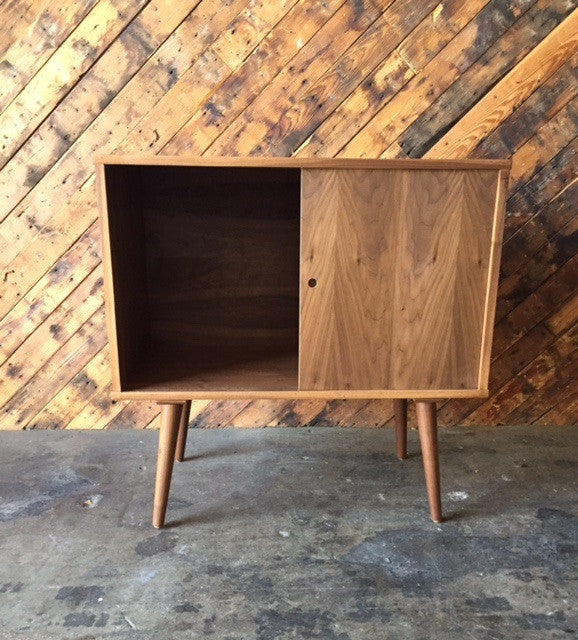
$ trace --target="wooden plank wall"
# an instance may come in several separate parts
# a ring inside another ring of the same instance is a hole
[[[4,0],[0,5],[0,428],[116,428],[157,426],[155,405],[111,403],[92,156],[97,152],[193,154],[403,157],[513,157],[489,400],[444,403],[439,411],[440,424],[565,423],[576,421],[576,286],[577,120],[578,11],[575,0],[324,0],[58,0]],[[392,421],[389,402],[201,402],[192,404],[195,426],[328,425],[384,425]]]

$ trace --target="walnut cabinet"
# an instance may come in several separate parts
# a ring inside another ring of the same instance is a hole
[[[163,408],[153,520],[156,527],[164,523],[173,460],[183,458],[190,404],[192,398],[392,398],[395,404],[398,457],[405,457],[407,399],[415,399],[432,519],[441,520],[435,401],[442,399],[486,396],[509,162],[495,159],[470,161],[147,157],[108,156],[97,159],[97,177],[103,234],[108,333],[111,347],[113,396],[118,399],[157,401]]]

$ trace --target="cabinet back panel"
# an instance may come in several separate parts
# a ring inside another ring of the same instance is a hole
[[[298,169],[175,167],[142,167],[143,214],[145,234],[149,324],[149,335],[153,342],[212,350],[236,349],[260,353],[272,350],[298,351],[298,295],[300,182]]]
[[[301,288],[300,388],[306,390],[341,389],[479,389],[479,375],[498,172],[493,170],[408,171],[404,170],[309,170],[303,170]],[[311,279],[317,281],[314,287],[308,286]]]

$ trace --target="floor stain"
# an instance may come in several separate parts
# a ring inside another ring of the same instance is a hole
[[[508,611],[513,609],[510,603],[506,598],[497,596],[492,597],[487,597],[472,599],[467,599],[465,602],[466,605],[477,611],[489,612],[500,611]]]
[[[468,536],[463,534],[459,528],[446,523],[440,531],[416,530],[402,530],[384,531],[369,538],[353,548],[342,559],[346,563],[370,566],[382,572],[392,586],[400,589],[407,595],[430,595],[433,589],[469,574],[485,574],[507,569],[545,567],[554,569],[562,575],[566,572],[569,553],[567,546],[549,536],[539,535],[522,535],[503,538],[495,536]]]
[[[542,521],[543,525],[560,535],[568,539],[572,539],[576,542],[578,535],[578,519],[572,514],[560,509],[545,507],[538,509],[537,514],[538,518]]]
[[[324,640],[352,640],[348,633],[337,630],[335,618],[331,612],[318,609],[304,609],[300,607],[295,607],[284,611],[280,609],[268,609],[260,611],[255,619],[259,640],[278,640],[282,638],[320,638]]]
[[[98,617],[95,613],[81,612],[75,612],[65,616],[63,626],[68,628],[73,627],[103,627],[107,625],[109,617],[108,613],[101,613]]]
[[[79,586],[64,586],[60,588],[56,596],[55,600],[66,601],[74,606],[78,606],[81,604],[93,604],[101,601],[104,596],[105,592],[103,587],[94,585],[85,586],[84,584]]]
[[[0,504],[0,522],[11,520],[19,517],[36,516],[51,508],[54,502],[82,492],[89,486],[94,486],[94,481],[78,473],[71,467],[52,468],[44,469],[39,477],[34,478],[34,483],[30,477],[27,484],[20,482],[2,484],[2,500]]]
[[[142,557],[149,557],[157,554],[166,552],[174,548],[179,540],[178,535],[167,532],[162,532],[157,535],[150,537],[138,543],[135,548],[135,552]]]
[[[22,582],[8,582],[0,585],[0,593],[16,593],[20,592],[23,586],[24,586]]]
[[[524,629],[545,630],[560,629],[566,621],[566,615],[561,611],[554,611],[547,614],[541,614],[529,613],[523,616],[518,616],[517,619],[519,626]],[[563,629],[565,633],[574,635],[575,631],[574,628],[567,627]]]
[[[176,613],[198,613],[202,609],[202,605],[189,602],[184,602],[184,603],[174,606],[173,609]]]

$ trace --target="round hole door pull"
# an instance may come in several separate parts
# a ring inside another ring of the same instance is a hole
[[[314,278],[310,278],[308,281],[308,286],[312,288],[316,287],[317,283],[317,280]]]

